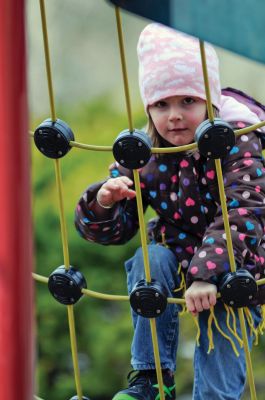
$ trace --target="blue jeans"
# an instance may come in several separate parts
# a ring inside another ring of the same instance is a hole
[[[200,346],[195,348],[194,361],[194,375],[193,400],[239,400],[243,392],[246,378],[245,351],[237,346],[239,357],[235,355],[229,343],[216,329],[214,324],[212,325],[214,346],[214,350],[207,354],[209,343],[207,333],[207,327],[209,312],[205,310],[199,314],[199,322],[201,331]],[[162,369],[176,370],[176,359],[178,343],[179,323],[178,314],[180,306],[173,304],[168,304],[164,313],[156,319],[156,323],[161,365]],[[176,258],[172,251],[160,245],[152,244],[148,246],[151,273],[151,277],[158,280],[166,289],[169,297],[174,297],[173,290],[179,286],[178,263]],[[132,345],[132,354],[131,365],[136,370],[155,369],[153,350],[149,320],[138,315],[132,310],[132,315],[134,330],[134,335]],[[133,257],[124,264],[127,274],[127,283],[129,294],[138,281],[145,278],[142,251],[140,247]],[[221,302],[215,306],[215,313],[220,327],[227,335],[231,336],[226,324],[226,312]],[[256,327],[261,319],[258,308],[251,311]],[[248,330],[250,349],[253,339],[249,334]],[[239,320],[237,316],[238,331],[240,336]]]

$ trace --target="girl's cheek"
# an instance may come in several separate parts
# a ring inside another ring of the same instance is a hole
[[[192,117],[191,118],[191,122],[195,124],[199,124],[205,120],[206,119],[204,114],[199,113],[197,114]]]

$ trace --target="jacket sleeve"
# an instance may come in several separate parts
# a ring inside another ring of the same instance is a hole
[[[99,243],[104,245],[117,244],[123,244],[130,240],[136,233],[139,227],[138,218],[136,199],[129,200],[125,200],[118,202],[110,209],[105,211],[103,219],[101,216],[95,213],[95,205],[97,193],[106,180],[90,185],[80,198],[75,211],[75,226],[81,237],[89,241]],[[110,177],[114,178],[119,176],[126,175],[131,177],[131,171],[121,167],[115,163],[110,166]],[[144,211],[146,209],[146,205],[143,200]]]
[[[239,136],[236,141],[236,145],[231,150],[229,155],[223,161],[222,166],[230,228],[231,233],[236,264],[238,268],[246,266],[254,267],[259,261],[257,254],[257,249],[264,233],[265,213],[265,181],[264,177],[265,171],[261,143],[258,136],[254,131],[246,135]],[[219,275],[230,271],[229,261],[221,207],[222,206],[218,205],[216,214],[214,219],[207,229],[203,238],[201,247],[197,250],[192,259],[188,271],[187,280],[189,285],[195,280],[202,280],[217,283]]]

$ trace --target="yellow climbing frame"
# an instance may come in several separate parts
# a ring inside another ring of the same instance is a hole
[[[64,210],[63,197],[63,188],[61,172],[60,160],[54,160],[56,183],[58,195],[60,221],[64,264],[66,269],[70,268],[67,232]],[[143,251],[146,282],[151,282],[151,277],[149,261],[145,226],[139,175],[138,170],[133,170],[140,230],[141,243]],[[56,116],[49,49],[47,25],[44,0],[39,0],[41,16],[48,87],[51,117],[52,121],[56,122]],[[133,132],[133,124],[125,53],[120,12],[118,7],[115,8],[118,36],[124,88],[128,120],[129,131]],[[223,217],[230,265],[233,273],[236,269],[231,234],[229,223],[220,158],[215,161]],[[76,388],[78,400],[82,400],[83,396],[80,379],[80,373],[77,354],[77,345],[73,305],[67,305],[71,348]],[[239,308],[239,316],[242,335],[242,340],[238,337],[239,343],[243,342],[246,357],[248,382],[250,388],[251,400],[257,400],[253,372],[249,348],[243,308]],[[150,324],[159,390],[160,400],[165,400],[161,367],[155,319],[151,317]],[[200,40],[200,48],[206,95],[209,120],[213,122],[214,116],[208,79],[207,68],[207,61],[205,56],[204,43]],[[114,301],[128,301],[130,296],[114,295],[110,295],[93,291],[88,289],[82,289],[82,294],[92,297]],[[198,148],[194,143],[189,145],[178,147],[162,148],[151,148],[152,153],[172,153],[185,151]],[[70,146],[78,148],[93,151],[112,151],[112,146],[95,146],[71,141]],[[245,134],[265,125],[265,121],[246,128],[235,131],[235,135],[240,135]],[[34,279],[39,282],[48,284],[48,278],[34,273],[33,274]],[[172,303],[185,305],[185,299],[167,298],[168,303]],[[218,323],[215,317],[212,309],[210,315],[212,320],[214,319],[218,330]],[[265,278],[257,281],[258,285],[265,284]],[[226,307],[228,311],[228,319],[230,311],[234,317],[233,310]],[[198,328],[198,322],[195,318],[195,322]]]

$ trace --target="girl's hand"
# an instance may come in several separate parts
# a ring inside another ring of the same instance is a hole
[[[135,191],[129,188],[134,184],[132,180],[125,176],[121,176],[123,177],[111,178],[103,184],[99,191],[98,190],[97,198],[100,204],[106,207],[110,207],[115,203],[124,199],[125,197],[130,199],[135,197],[136,195]]]
[[[201,311],[209,309],[216,304],[217,289],[216,285],[209,283],[201,281],[194,281],[191,285],[186,291],[185,296],[186,303],[188,311],[192,313],[195,317]]]

